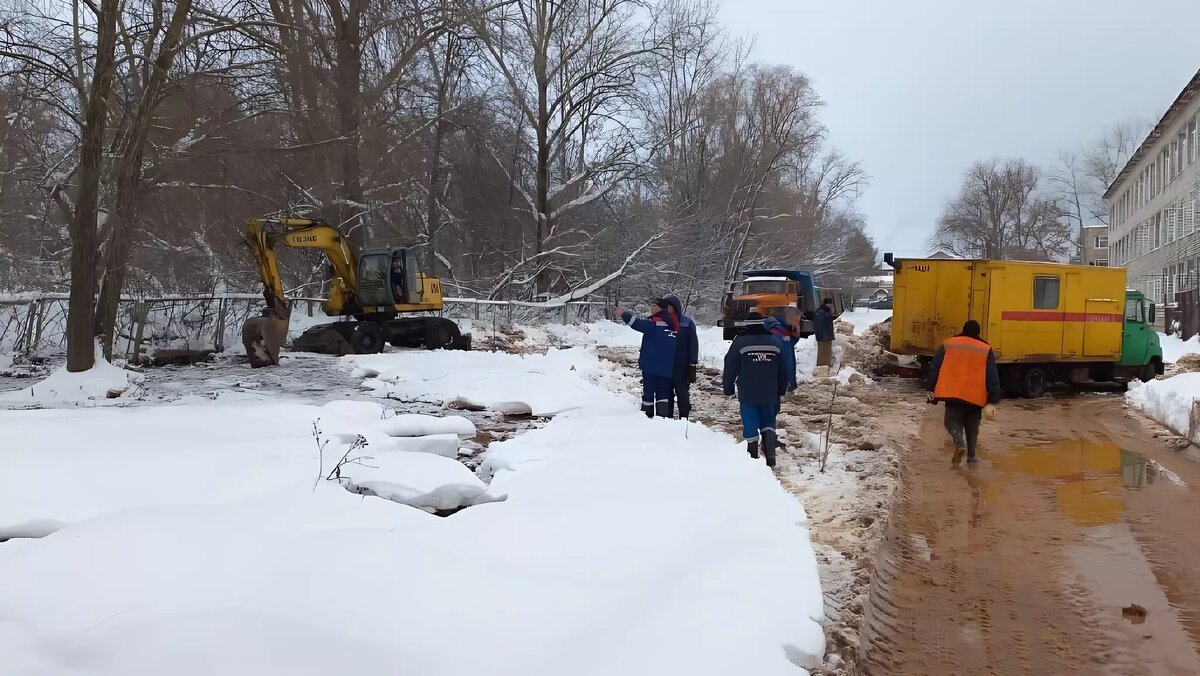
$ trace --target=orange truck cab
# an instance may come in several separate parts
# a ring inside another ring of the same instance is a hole
[[[745,331],[748,324],[745,318],[751,309],[755,309],[765,317],[774,316],[781,318],[786,307],[797,307],[803,316],[801,324],[801,337],[807,337],[813,334],[813,317],[823,295],[834,299],[835,315],[840,315],[844,308],[843,294],[838,289],[824,289],[817,286],[812,274],[798,270],[764,269],[747,271],[742,281],[732,283],[724,298],[722,316],[717,325],[723,327],[723,335],[726,340],[732,340]]]

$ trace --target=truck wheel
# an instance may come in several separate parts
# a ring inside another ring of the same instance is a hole
[[[358,322],[354,329],[349,341],[357,354],[373,354],[378,353],[382,350],[384,343],[382,330],[376,323],[365,322]]]
[[[1031,398],[1040,398],[1045,394],[1046,386],[1046,373],[1041,367],[1030,367],[1024,371],[1022,379],[1022,385],[1021,392],[1024,397]]]
[[[1143,382],[1149,382],[1155,380],[1157,373],[1157,367],[1155,361],[1151,361],[1143,366],[1139,378]]]

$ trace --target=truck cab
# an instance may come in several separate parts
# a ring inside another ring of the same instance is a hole
[[[1164,373],[1163,356],[1159,336],[1153,325],[1156,319],[1156,307],[1154,303],[1147,300],[1142,292],[1134,290],[1127,290],[1126,297],[1120,366],[1128,368],[1138,368],[1141,380],[1149,380]]]
[[[766,269],[746,271],[743,281],[732,283],[724,298],[722,309],[722,317],[717,324],[723,328],[724,340],[731,340],[745,330],[745,316],[753,308],[764,316],[781,316],[786,307],[795,307],[799,309],[803,317],[800,327],[800,337],[809,337],[814,333],[813,317],[822,297],[828,297],[834,299],[835,317],[845,310],[845,298],[841,290],[818,287],[811,273],[797,270]]]

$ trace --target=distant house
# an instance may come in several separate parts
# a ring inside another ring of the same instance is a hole
[[[926,258],[933,259],[954,259],[959,257],[949,253],[944,250],[939,248],[932,251]]]

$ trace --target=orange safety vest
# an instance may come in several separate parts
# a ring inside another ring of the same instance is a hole
[[[944,355],[934,392],[934,397],[941,401],[956,400],[982,407],[988,403],[988,396],[986,380],[987,374],[988,355],[991,349],[986,343],[966,336],[958,336],[944,340]]]

